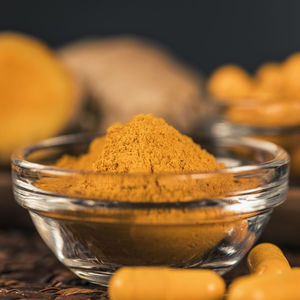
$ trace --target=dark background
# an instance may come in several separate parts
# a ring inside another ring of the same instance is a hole
[[[300,0],[240,0],[170,1],[139,1],[63,0],[59,1],[29,0],[1,0],[0,11],[0,30],[16,30],[32,34],[44,40],[53,46],[59,46],[82,37],[98,35],[102,36],[132,33],[152,38],[161,42],[170,48],[185,61],[195,66],[205,72],[209,72],[220,64],[230,62],[240,64],[252,72],[261,63],[267,60],[281,60],[291,53],[300,50]]]

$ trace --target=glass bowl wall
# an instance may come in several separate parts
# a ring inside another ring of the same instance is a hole
[[[202,146],[227,165],[227,169],[210,172],[178,174],[142,174],[120,175],[88,172],[78,170],[58,169],[51,165],[64,154],[78,155],[85,152],[94,135],[71,135],[51,139],[16,152],[12,159],[12,169],[15,197],[18,203],[28,210],[38,231],[45,242],[52,250],[59,260],[79,276],[98,284],[106,285],[113,272],[123,265],[161,265],[180,268],[209,268],[223,274],[237,264],[258,238],[269,219],[273,208],[285,201],[288,181],[289,159],[285,151],[272,143],[246,138],[236,139],[222,138],[198,139]],[[105,191],[130,185],[132,181],[136,185],[142,185],[146,182],[156,182],[158,186],[167,188],[169,195],[179,190],[182,194],[182,199],[170,201],[162,195],[161,202],[144,202],[143,193],[139,202],[130,202],[130,192],[127,198],[108,200],[105,195]],[[67,187],[75,183],[73,179],[97,182],[102,193],[93,195],[82,189],[74,195]],[[211,196],[190,198],[190,190],[194,191],[193,195],[202,195],[202,191],[205,186],[222,191]],[[57,190],[57,186],[65,188]]]

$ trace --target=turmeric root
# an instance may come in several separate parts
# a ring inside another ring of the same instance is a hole
[[[185,133],[189,133],[197,126],[203,110],[202,98],[202,79],[200,75],[180,62],[162,47],[152,42],[139,38],[129,37],[117,37],[80,41],[63,48],[60,52],[63,61],[69,66],[79,83],[79,88],[83,94],[87,93],[94,108],[92,112],[99,111],[98,115],[94,116],[97,121],[88,128],[104,132],[106,128],[116,122],[127,122],[135,115],[142,113],[152,113],[158,117],[162,117],[177,129]],[[88,127],[89,122],[95,118],[89,117],[87,122],[84,118],[84,127]]]
[[[4,164],[8,163],[10,155],[17,147],[43,139],[54,135],[60,132],[70,120],[72,115],[75,111],[75,87],[71,76],[54,54],[41,42],[31,37],[16,33],[10,32],[0,33],[0,124],[1,128],[0,143],[0,164]]]

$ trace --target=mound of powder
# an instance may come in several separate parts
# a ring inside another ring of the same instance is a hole
[[[192,141],[192,139],[179,133],[176,129],[170,126],[162,118],[156,118],[150,114],[143,114],[135,117],[129,122],[125,124],[116,124],[108,129],[105,139],[104,147],[93,165],[94,171],[104,171],[122,173],[161,173],[176,172],[199,171],[204,171],[224,168],[224,164],[218,164],[213,156]]]
[[[56,164],[57,167],[80,170],[93,171],[88,173],[77,173],[65,181],[48,178],[47,181],[40,182],[44,188],[50,189],[56,192],[78,197],[88,197],[94,199],[137,202],[163,202],[190,201],[205,198],[220,197],[232,192],[240,190],[243,186],[248,189],[250,183],[243,180],[237,180],[230,174],[223,173],[205,176],[200,178],[195,178],[191,173],[203,172],[224,169],[225,165],[216,161],[215,157],[203,149],[190,138],[180,133],[162,119],[156,118],[151,114],[142,114],[136,116],[125,125],[118,123],[108,128],[106,136],[97,138],[91,143],[88,153],[79,157],[67,156],[62,157]]]
[[[181,134],[162,119],[156,118],[152,115],[138,115],[126,124],[115,124],[107,130],[106,136],[95,139],[90,145],[88,153],[78,157],[64,156],[56,163],[56,167],[89,171],[71,173],[64,178],[50,174],[39,181],[39,188],[63,195],[88,199],[127,202],[143,202],[143,209],[133,208],[111,208],[92,206],[86,209],[76,210],[71,209],[46,212],[44,215],[59,220],[65,230],[79,243],[101,261],[124,265],[195,265],[195,262],[202,262],[219,243],[225,244],[241,243],[251,237],[248,233],[248,221],[236,212],[214,206],[215,200],[239,191],[254,187],[257,182],[249,180],[235,178],[232,174],[219,172],[210,174],[204,172],[226,168],[225,165],[216,161],[215,157],[195,143],[188,137]],[[210,200],[212,204],[201,207],[180,208],[180,206],[160,208],[148,207],[145,203],[198,201],[203,199]]]

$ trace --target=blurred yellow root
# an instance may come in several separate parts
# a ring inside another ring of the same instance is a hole
[[[75,109],[74,85],[71,77],[66,70],[51,51],[42,43],[30,37],[15,33],[8,32],[0,34],[0,103],[1,107],[0,112],[1,136],[0,141],[0,164],[8,163],[10,155],[14,149],[29,143],[35,142],[41,139],[53,136],[63,129],[69,121]]]

